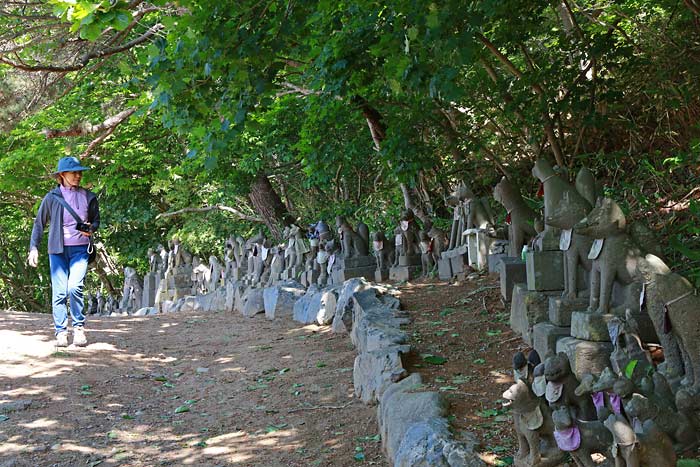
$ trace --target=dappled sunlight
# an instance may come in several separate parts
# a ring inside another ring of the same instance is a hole
[[[56,349],[51,331],[41,334],[28,329],[50,322],[50,314],[28,320],[9,313],[1,326],[4,348],[12,347],[11,361],[0,355],[0,378],[9,383],[0,387],[0,401],[33,400],[30,408],[9,414],[9,419],[0,424],[0,458],[20,457],[33,465],[159,465],[308,465],[317,459],[332,459],[338,449],[353,451],[352,441],[334,433],[349,430],[337,421],[340,410],[366,410],[359,402],[352,404],[352,352],[343,345],[348,360],[334,366],[328,326],[307,325],[291,329],[274,322],[246,320],[242,327],[218,326],[226,332],[199,331],[201,321],[214,320],[210,316],[190,313],[136,321],[127,317],[113,318],[89,317],[89,347]]]
[[[508,384],[513,384],[513,378],[512,374],[509,374],[503,371],[493,370],[488,373],[492,377],[491,379],[492,383],[497,385]]]

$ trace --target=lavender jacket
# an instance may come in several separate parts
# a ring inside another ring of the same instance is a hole
[[[64,209],[61,203],[54,198],[54,194],[62,198],[60,187],[57,186],[46,195],[42,201],[35,219],[31,236],[29,250],[38,249],[46,224],[49,223],[48,246],[48,254],[59,254],[63,253],[63,215]],[[98,201],[96,195],[89,190],[85,190],[88,204],[88,222],[91,223],[91,231],[94,232],[99,228],[100,220]]]

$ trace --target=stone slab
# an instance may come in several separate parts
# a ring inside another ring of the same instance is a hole
[[[420,267],[422,264],[420,255],[401,255],[399,257],[398,266],[416,266]]]
[[[536,251],[528,250],[526,254],[526,269],[528,289],[534,291],[548,291],[563,290],[564,284],[563,256],[561,251],[557,250],[541,251]]]
[[[557,326],[549,322],[541,322],[533,326],[532,336],[533,346],[540,356],[544,356],[550,353],[555,353],[558,340],[565,337],[570,337],[570,327],[566,326]]]
[[[465,253],[461,255],[458,255],[450,258],[450,264],[452,271],[452,275],[455,276],[461,273],[468,271],[469,266],[468,261],[468,257]]]
[[[526,270],[524,261],[518,258],[512,257],[505,257],[501,259],[501,264],[499,268],[501,295],[505,301],[510,302],[512,296],[513,288],[516,283],[526,283]]]
[[[438,276],[440,280],[446,281],[450,280],[453,276],[452,272],[451,263],[449,259],[441,258],[438,261]]]
[[[522,336],[523,340],[529,345],[532,345],[532,330],[535,325],[542,322],[546,322],[548,317],[548,304],[549,296],[541,292],[535,292],[527,290],[526,284],[521,283],[514,286],[511,304],[510,325],[514,332]]]
[[[355,268],[335,269],[332,272],[332,283],[339,285],[352,278],[356,278],[361,277],[371,281],[374,277],[376,269],[376,265],[367,265],[369,266]]]
[[[374,275],[374,281],[377,282],[383,282],[388,280],[389,278],[389,270],[387,269],[384,270],[380,269],[376,269]]]
[[[488,268],[488,273],[499,273],[500,269],[500,263],[503,258],[507,257],[507,253],[496,253],[494,254],[490,254],[487,256]]]
[[[390,268],[389,273],[389,280],[397,282],[407,281],[418,277],[421,273],[421,266],[400,266],[402,265]]]
[[[562,326],[571,327],[571,316],[574,311],[584,311],[588,306],[588,298],[583,298],[571,300],[554,297],[550,297],[549,302],[548,316],[551,323],[557,326]]]
[[[356,268],[360,268],[371,267],[376,268],[376,257],[369,255],[364,256],[357,256],[349,258],[338,258],[337,262],[341,268],[349,269]]]
[[[574,311],[571,317],[571,335],[576,338],[589,341],[602,342],[610,342],[607,324],[616,315],[610,314],[602,314],[592,313],[585,311]]]
[[[585,373],[591,373],[597,376],[601,373],[604,368],[610,366],[610,358],[613,348],[611,342],[595,342],[578,339],[574,337],[565,337],[558,340],[556,348],[557,352],[565,352],[571,364],[572,371],[580,381]]]

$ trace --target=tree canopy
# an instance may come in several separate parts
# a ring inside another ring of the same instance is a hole
[[[529,170],[539,156],[574,171],[588,165],[633,218],[646,218],[683,272],[699,277],[697,180],[700,151],[700,4],[695,0],[606,2],[565,0],[556,2],[497,1],[267,1],[17,0],[0,4],[0,139],[6,148],[0,159],[0,252],[7,267],[0,274],[0,305],[29,309],[46,308],[46,277],[26,270],[24,262],[33,213],[52,181],[45,177],[63,154],[81,155],[93,169],[86,179],[100,195],[105,221],[101,236],[114,266],[145,266],[145,250],[176,232],[197,253],[221,252],[221,239],[235,233],[249,234],[261,227],[277,238],[285,222],[308,222],[341,214],[362,220],[375,229],[393,226],[400,208],[411,205],[421,217],[447,223],[443,200],[454,180],[466,179],[479,194],[487,195],[501,175],[516,179],[534,204],[535,182]],[[115,271],[105,267],[96,281],[106,282]]]

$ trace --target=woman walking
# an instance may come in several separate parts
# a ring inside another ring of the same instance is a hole
[[[98,229],[100,220],[98,202],[95,194],[81,187],[82,172],[87,170],[76,157],[66,157],[59,159],[55,176],[59,185],[53,189],[43,198],[36,217],[31,235],[29,255],[27,260],[30,266],[38,267],[38,250],[45,227],[49,223],[48,246],[49,261],[52,287],[52,309],[57,347],[68,347],[68,309],[65,303],[69,302],[73,331],[73,344],[77,346],[88,345],[84,330],[85,324],[83,286],[88,266],[89,248],[94,248],[89,237]]]

